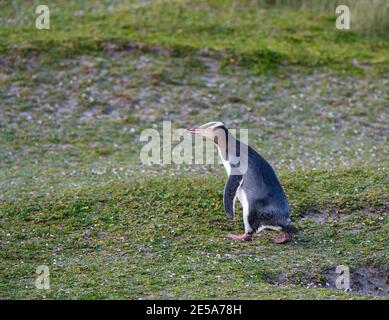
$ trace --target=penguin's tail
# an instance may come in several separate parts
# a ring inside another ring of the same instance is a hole
[[[295,234],[299,232],[299,229],[294,226],[295,225],[289,224],[287,225],[282,227],[283,230],[290,234]]]

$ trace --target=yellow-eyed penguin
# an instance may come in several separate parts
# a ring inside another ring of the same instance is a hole
[[[284,243],[290,240],[290,234],[297,233],[298,229],[291,224],[290,213],[286,196],[274,171],[270,164],[252,148],[236,139],[227,129],[222,122],[210,122],[197,128],[190,128],[186,129],[191,133],[200,135],[213,141],[217,147],[228,176],[224,192],[224,207],[230,220],[234,218],[235,199],[238,198],[243,208],[243,217],[245,233],[241,235],[228,234],[227,237],[235,240],[246,241],[251,240],[253,233],[267,229],[284,231],[284,236],[272,239],[276,243]]]

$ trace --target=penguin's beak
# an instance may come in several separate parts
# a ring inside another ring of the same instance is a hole
[[[196,135],[195,134],[205,137],[207,137],[212,133],[208,131],[211,131],[206,129],[199,127],[201,128],[188,128],[185,130],[191,134],[192,134]]]
[[[219,126],[224,125],[220,122],[209,122],[197,128],[187,128],[186,131],[192,134],[197,134],[209,139],[213,139],[214,137],[214,131],[213,131],[216,126]]]
[[[198,128],[187,128],[186,131],[192,134],[195,134],[200,132],[200,129]]]

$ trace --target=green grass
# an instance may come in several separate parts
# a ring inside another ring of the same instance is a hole
[[[129,40],[166,48],[177,54],[187,54],[191,52],[205,49],[216,55],[221,55],[224,66],[243,65],[259,73],[267,72],[283,64],[294,64],[314,68],[326,66],[344,73],[386,72],[388,63],[388,40],[368,37],[350,32],[335,30],[335,13],[327,12],[285,10],[281,8],[258,5],[253,2],[224,1],[159,1],[152,4],[140,4],[134,1],[121,1],[111,4],[107,1],[91,1],[84,5],[74,1],[54,1],[51,5],[51,29],[43,31],[36,30],[32,3],[13,1],[14,5],[2,4],[2,22],[0,22],[1,50],[20,54],[40,51],[51,52],[54,56],[104,50],[106,43],[115,42],[124,47]]]
[[[35,1],[3,1],[0,5],[0,226],[0,298],[124,298],[186,298],[321,299],[373,299],[375,293],[345,292],[334,289],[333,269],[340,264],[349,266],[355,282],[366,267],[383,280],[388,272],[388,197],[389,191],[388,164],[388,41],[383,37],[370,38],[356,33],[335,31],[334,16],[282,8],[228,1],[180,1],[158,2],[112,1],[51,1],[51,31],[39,31],[33,28]],[[144,144],[138,140],[142,131],[152,127],[160,130],[163,120],[171,120],[175,129],[217,120],[225,122],[228,128],[249,128],[249,141],[276,169],[289,199],[293,220],[303,231],[290,243],[280,247],[271,243],[272,232],[264,232],[249,243],[234,243],[224,238],[226,233],[243,231],[240,213],[235,221],[228,221],[222,207],[222,196],[226,173],[221,166],[199,165],[143,166],[139,159],[139,152]],[[35,290],[35,268],[42,264],[49,265],[51,274],[51,291]]]
[[[127,298],[251,298],[367,298],[367,296],[330,289],[306,288],[309,283],[326,285],[326,272],[341,264],[348,265],[352,271],[365,266],[373,266],[387,274],[388,220],[388,216],[379,213],[387,201],[382,195],[389,192],[388,180],[371,168],[331,172],[282,172],[281,178],[290,199],[294,222],[304,230],[285,246],[275,245],[270,240],[271,232],[259,234],[251,243],[237,243],[223,238],[228,231],[240,232],[243,226],[240,218],[233,222],[228,221],[222,208],[223,178],[212,176],[191,176],[163,180],[155,179],[132,183],[115,183],[97,188],[91,186],[78,190],[68,189],[53,197],[35,197],[19,201],[5,201],[0,206],[2,223],[1,280],[2,296],[11,298]],[[42,292],[33,288],[34,270],[40,264],[49,265],[51,273],[51,290]],[[311,220],[301,220],[300,215],[309,215],[320,211],[327,219],[325,223],[318,224]],[[285,282],[282,287],[272,284],[281,275]]]

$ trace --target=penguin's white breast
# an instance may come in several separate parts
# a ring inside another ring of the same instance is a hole
[[[228,161],[223,158],[221,150],[219,146],[217,145],[216,145],[220,156],[222,160],[223,165],[225,168],[227,172],[228,177],[229,176],[231,172],[231,166],[229,162],[230,161]]]
[[[230,175],[231,171],[231,166],[229,162],[222,159],[223,163],[224,166],[227,172],[228,176]]]

